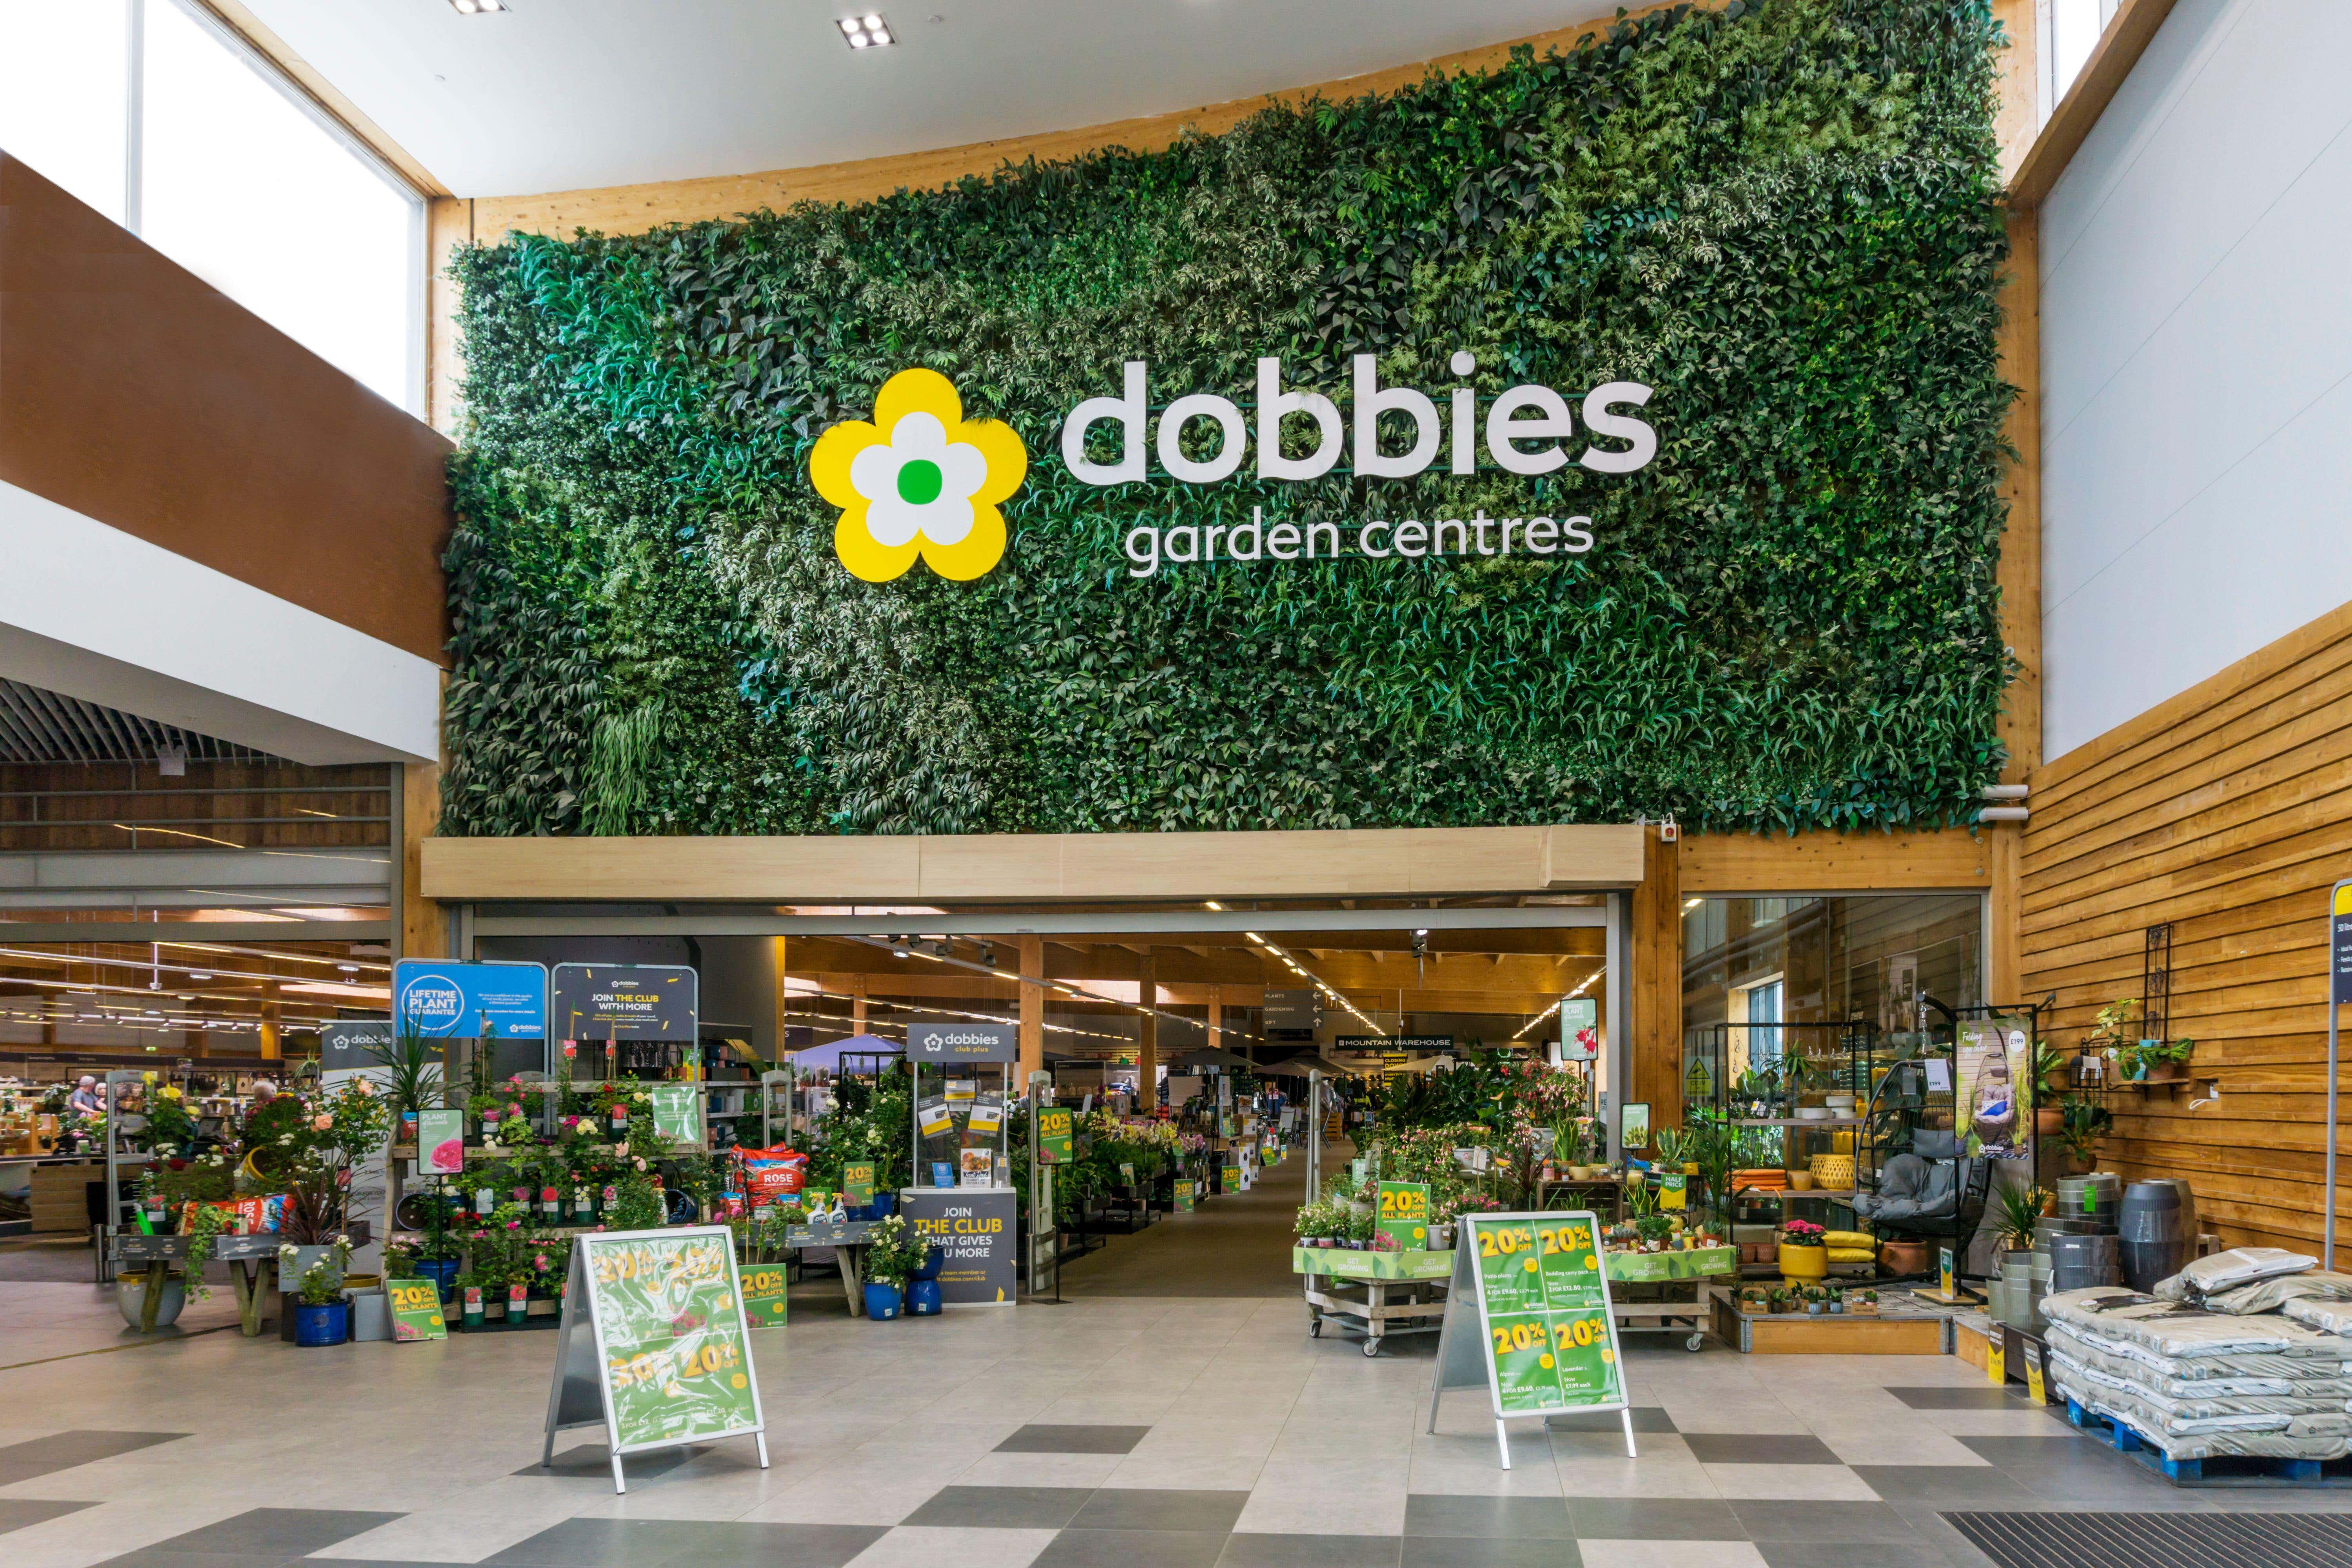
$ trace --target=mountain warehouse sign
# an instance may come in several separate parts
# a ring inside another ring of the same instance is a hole
[[[1473,386],[1451,388],[1443,416],[1435,398],[1413,387],[1381,385],[1374,355],[1352,355],[1350,422],[1327,395],[1286,388],[1278,357],[1256,361],[1255,429],[1235,402],[1209,393],[1178,396],[1151,422],[1147,362],[1125,362],[1120,395],[1083,400],[1062,423],[1061,460],[1080,482],[1104,487],[1145,481],[1148,448],[1169,479],[1201,487],[1229,481],[1252,459],[1258,482],[1310,481],[1329,475],[1346,456],[1355,475],[1387,479],[1417,478],[1444,459],[1445,474],[1474,475],[1483,453],[1507,473],[1537,478],[1574,463],[1595,473],[1627,475],[1646,467],[1657,452],[1654,429],[1630,412],[1645,406],[1653,389],[1636,382],[1608,382],[1586,391],[1574,410],[1558,389],[1532,383],[1507,388],[1481,409]],[[919,555],[940,575],[970,581],[1001,560],[1007,536],[1001,510],[1025,478],[1029,455],[1016,433],[1000,420],[964,420],[959,394],[940,373],[918,369],[894,374],[877,396],[875,420],[840,423],[823,433],[810,456],[811,481],[842,510],[835,533],[838,558],[857,577],[884,582],[904,574]],[[1591,516],[1471,517],[1266,523],[1255,506],[1247,522],[1132,527],[1122,541],[1131,577],[1153,577],[1164,564],[1297,559],[1582,554],[1595,545]],[[1281,421],[1293,414],[1312,420],[1318,432],[1312,451],[1294,458],[1282,451]],[[1407,450],[1383,451],[1378,426],[1382,415],[1397,416],[1412,431]],[[1186,452],[1186,430],[1197,421],[1215,427],[1214,448],[1202,457]],[[1118,430],[1115,460],[1088,456],[1090,436],[1106,423]],[[1475,356],[1457,350],[1449,365],[1458,378],[1475,373]]]

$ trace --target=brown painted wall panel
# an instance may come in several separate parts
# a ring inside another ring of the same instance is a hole
[[[446,607],[439,556],[447,526],[446,439],[18,162],[0,153],[0,479],[438,664],[444,658]]]

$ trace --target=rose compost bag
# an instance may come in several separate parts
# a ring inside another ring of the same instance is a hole
[[[754,1215],[773,1204],[789,1202],[803,1191],[807,1169],[807,1156],[786,1146],[740,1150],[744,1194]]]
[[[2185,1397],[2164,1394],[2137,1377],[2108,1373],[2053,1346],[2052,1357],[2070,1373],[2102,1390],[2141,1403],[2166,1431],[2183,1434],[2224,1430],[2291,1430],[2302,1435],[2352,1434],[2352,1388],[2339,1382],[2331,1394],[2315,1398],[2264,1395],[2223,1395],[2206,1392]]]
[[[2231,1457],[2290,1458],[2325,1460],[2341,1458],[2352,1450],[2352,1440],[2342,1435],[2299,1436],[2290,1431],[2219,1431],[2191,1434],[2165,1432],[2142,1402],[2102,1388],[2053,1360],[2049,1373],[2054,1388],[2086,1409],[2132,1429],[2143,1441],[2175,1461]]]
[[[2338,1336],[2352,1336],[2352,1302],[2330,1298],[2313,1297],[2288,1300],[2281,1308],[2284,1316],[2322,1333]]]
[[[2322,1270],[2270,1277],[2190,1302],[2206,1310],[2235,1315],[2249,1315],[2280,1311],[2287,1301],[2312,1299],[2352,1301],[2352,1275]]]

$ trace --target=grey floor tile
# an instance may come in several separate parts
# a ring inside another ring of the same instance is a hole
[[[1351,1536],[1274,1533],[1236,1533],[1230,1537],[1216,1568],[1394,1568],[1400,1562],[1401,1538],[1389,1536]]]
[[[2055,1434],[2048,1436],[1958,1436],[1956,1440],[1991,1464],[2005,1468],[2029,1468],[2064,1460],[2074,1454],[2114,1456],[2114,1449],[2071,1434]]]
[[[1573,1539],[1579,1532],[1572,1527],[1567,1504],[1561,1498],[1455,1495],[1413,1495],[1408,1497],[1404,1530],[1405,1537],[1472,1537],[1494,1539]]]
[[[1581,1540],[1686,1541],[1747,1541],[1747,1531],[1729,1503],[1716,1499],[1570,1498],[1569,1508],[1576,1536]]]
[[[997,1445],[995,1452],[1108,1454],[1129,1454],[1150,1430],[1150,1426],[1031,1424],[1024,1426]]]
[[[34,1465],[43,1473],[89,1463],[188,1436],[188,1433],[76,1429],[60,1432],[0,1447],[0,1465]]]
[[[901,1522],[919,1526],[979,1526],[1044,1529],[1060,1529],[1067,1526],[1092,1494],[1089,1488],[947,1487],[940,1489]]]
[[[678,1560],[688,1550],[688,1541],[677,1531],[680,1521],[574,1518],[548,1528],[483,1560],[491,1565],[520,1565],[523,1568],[628,1568]]]
[[[2021,1388],[2014,1392],[1988,1384],[1976,1386],[1889,1386],[1885,1391],[1912,1409],[1925,1411],[2032,1408],[2032,1403]]]
[[[2042,1500],[2012,1476],[1994,1467],[1948,1466],[1853,1466],[1853,1471],[1883,1500],[1891,1502],[1917,1502],[1939,1509],[2030,1509]]]
[[[1570,1539],[1548,1538],[1503,1539],[1458,1536],[1408,1536],[1404,1541],[1401,1568],[1581,1568],[1582,1558],[1576,1542]]]
[[[1757,1542],[1757,1549],[1769,1568],[1952,1568],[1952,1559],[1925,1541],[1915,1538],[1912,1542],[1889,1543],[1827,1542],[1777,1541]]]
[[[1063,1529],[1035,1560],[1034,1568],[1215,1568],[1228,1538],[1223,1531]]]
[[[15,1499],[0,1499],[0,1533],[5,1533],[98,1505],[94,1502]]]
[[[20,1461],[0,1461],[0,1487],[5,1487],[22,1481],[43,1478],[67,1467]]]
[[[1550,1430],[1576,1432],[1622,1432],[1622,1423],[1617,1412],[1582,1412],[1548,1416],[1546,1424]],[[1634,1406],[1630,1410],[1635,1433],[1673,1433],[1677,1430],[1668,1412],[1663,1406]]]
[[[97,1568],[278,1568],[301,1560],[289,1554],[270,1553],[247,1555],[195,1553],[149,1547],[103,1561]]]
[[[1079,1530],[1121,1530],[1230,1533],[1250,1495],[1247,1490],[1220,1490],[1115,1488],[1096,1491],[1072,1521],[1070,1528]]]
[[[677,1522],[675,1534],[684,1546],[667,1560],[698,1568],[841,1568],[888,1532],[888,1527],[814,1523],[712,1521]]]
[[[1906,1543],[1920,1542],[1916,1533],[1896,1510],[1885,1503],[1818,1501],[1774,1499],[1733,1500],[1732,1507],[1754,1542],[1781,1541],[1822,1543]]]
[[[535,1461],[510,1473],[518,1477],[562,1478],[610,1478],[609,1450],[603,1443],[578,1446],[558,1451],[551,1464],[543,1468]],[[625,1477],[632,1482],[662,1475],[709,1451],[708,1446],[691,1446],[624,1456]]]
[[[1710,1464],[1835,1465],[1843,1462],[1819,1437],[1801,1434],[1693,1433],[1684,1435],[1695,1459]]]
[[[331,1510],[263,1508],[247,1511],[154,1543],[154,1550],[211,1555],[302,1557],[404,1517],[404,1513]]]

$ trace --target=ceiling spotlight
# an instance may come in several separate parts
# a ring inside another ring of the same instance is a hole
[[[356,974],[360,972],[358,964],[345,962],[338,963],[335,966],[339,972],[347,974]]]
[[[189,977],[193,982],[203,983],[211,981],[214,977],[211,972],[198,971],[188,971]]]
[[[846,43],[854,50],[893,44],[895,38],[879,13],[869,13],[861,17],[839,18],[838,25]]]
[[[453,7],[459,15],[478,15],[502,12],[508,9],[502,0],[449,0]]]

